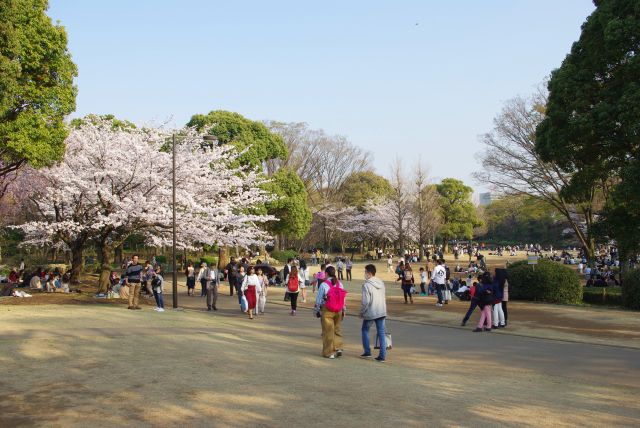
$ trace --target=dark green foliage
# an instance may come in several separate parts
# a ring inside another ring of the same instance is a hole
[[[209,132],[217,138],[220,144],[232,144],[241,152],[247,149],[239,158],[240,165],[249,165],[256,168],[262,168],[263,161],[274,159],[287,159],[287,149],[281,136],[270,131],[263,123],[250,120],[235,112],[218,110],[212,111],[205,115],[199,114],[193,115],[186,126],[193,126],[200,130],[206,127],[210,127]]]
[[[624,306],[631,309],[640,310],[640,269],[634,269],[623,275],[622,282],[622,302]]]
[[[155,258],[157,263],[160,264],[166,264],[168,259],[169,258],[165,255],[156,255]]]
[[[586,303],[601,305],[618,306],[622,306],[623,304],[622,300],[621,287],[613,286],[607,287],[584,287],[583,300]]]
[[[204,256],[200,257],[200,263],[194,266],[197,268],[203,263],[207,263],[207,266],[212,267],[218,266],[217,265],[218,258],[213,256]]]
[[[540,259],[538,265],[534,266],[528,265],[526,260],[517,262],[508,268],[509,288],[509,297],[515,299],[530,300],[564,304],[579,304],[583,297],[583,288],[576,273],[570,268],[559,263],[544,259]]]
[[[477,238],[484,242],[511,244],[535,242],[544,245],[550,245],[559,246],[568,244],[567,240],[563,238],[562,231],[570,226],[566,219],[561,215],[549,204],[539,199],[525,195],[516,195],[512,196],[506,196],[494,201],[484,208],[484,218],[487,229],[487,234]]]
[[[312,219],[312,214],[307,201],[307,191],[302,181],[299,177],[296,172],[286,168],[281,168],[271,177],[269,182],[265,183],[264,189],[277,196],[278,199],[265,204],[268,214],[273,215],[279,219],[268,224],[268,227],[271,232],[277,234],[283,234],[297,238],[303,238],[309,231]]]
[[[392,187],[387,179],[370,171],[355,172],[349,176],[340,187],[339,192],[344,203],[349,206],[354,206],[361,209],[366,205],[367,201],[374,199],[387,197],[391,195],[393,191]]]
[[[537,128],[536,150],[544,160],[556,162],[564,171],[572,174],[570,182],[560,193],[570,200],[582,199],[596,183],[604,183],[613,188],[612,197],[608,202],[605,215],[600,218],[606,235],[619,241],[621,256],[628,256],[638,251],[640,240],[640,217],[637,213],[640,206],[639,164],[640,160],[640,54],[640,0],[596,0],[597,8],[583,25],[581,35],[559,68],[553,71],[548,85],[549,93],[546,116]]]
[[[68,132],[64,122],[64,117],[75,110],[76,88],[73,84],[73,78],[78,74],[67,48],[67,34],[62,26],[52,24],[51,20],[45,13],[49,3],[45,0],[3,0],[0,4],[0,157],[0,176],[27,162],[36,167],[48,165],[62,158],[64,151],[64,141]]]
[[[271,257],[283,263],[286,263],[289,258],[294,258],[298,253],[294,250],[286,250],[282,251],[274,251],[271,253]]]
[[[471,200],[473,189],[459,180],[451,178],[447,178],[435,187],[440,197],[439,201],[441,213],[442,225],[440,233],[445,243],[454,238],[467,239],[473,238],[473,228],[482,224],[477,215],[476,210]]]

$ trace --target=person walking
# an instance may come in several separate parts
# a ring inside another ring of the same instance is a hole
[[[439,259],[433,271],[432,276],[432,281],[435,283],[438,300],[435,306],[443,307],[443,293],[446,282],[446,270],[444,266],[444,260]]]
[[[338,280],[335,267],[330,266],[325,269],[327,280],[319,285],[314,308],[317,317],[321,318],[323,349],[322,353],[325,358],[334,359],[343,355],[343,339],[341,326],[346,309],[345,300],[346,293],[342,285]]]
[[[353,263],[351,258],[348,258],[346,261],[345,265],[346,273],[346,280],[348,281],[352,281],[352,273]]]
[[[154,310],[158,312],[164,312],[163,289],[163,277],[161,274],[161,270],[159,267],[154,271],[152,273],[151,286],[154,297],[157,305]]]
[[[420,267],[419,271],[420,273],[420,280],[421,296],[426,296],[427,294],[426,286],[427,280],[427,273],[423,267]]]
[[[473,281],[473,285],[470,288],[469,292],[471,299],[469,308],[466,313],[462,321],[461,326],[465,326],[475,309],[478,305],[478,294],[477,296],[478,283]]]
[[[133,255],[131,264],[126,268],[125,275],[126,283],[129,287],[129,292],[128,309],[133,310],[137,310],[141,309],[138,305],[140,289],[141,287],[141,278],[143,274],[143,266],[139,264],[139,259],[138,255]]]
[[[401,287],[403,291],[404,301],[405,304],[408,304],[408,300],[410,300],[410,303],[413,304],[412,290],[411,290],[414,285],[415,281],[413,274],[412,269],[409,263],[405,263],[403,273],[402,271]]]
[[[185,270],[186,282],[188,294],[188,296],[194,296],[195,285],[196,281],[195,274],[195,270],[194,266],[192,262],[189,262],[187,269]]]
[[[230,291],[230,296],[234,296],[234,291],[236,287],[236,281],[238,269],[236,262],[234,257],[231,257],[230,261],[225,268],[225,274],[227,275],[227,279],[229,283]]]
[[[201,293],[201,298],[203,294],[206,296],[206,288],[208,279],[208,275],[209,275],[207,263],[203,262],[202,262],[199,270],[197,279],[198,281],[201,285],[202,292]]]
[[[242,287],[244,283],[244,281],[247,275],[246,274],[245,268],[241,263],[236,274],[235,285],[236,292],[238,299],[238,303],[241,304],[243,295],[242,292]]]
[[[294,316],[296,315],[297,305],[297,301],[298,295],[300,291],[300,284],[303,283],[304,279],[299,271],[297,265],[292,265],[288,275],[285,279],[286,291],[289,295],[290,299],[291,311],[291,315]]]
[[[317,287],[319,289],[320,284],[321,284],[325,281],[326,277],[325,268],[326,270],[326,266],[324,263],[320,265],[320,271],[318,272],[314,275],[314,279],[312,282],[312,290],[314,294],[315,292]]]
[[[387,259],[387,273],[390,273],[392,270],[393,263],[393,259],[390,253]]]
[[[379,362],[385,362],[386,358],[386,339],[385,332],[386,304],[385,287],[383,281],[376,277],[376,267],[372,264],[365,265],[365,281],[362,287],[362,295],[360,313],[360,318],[363,319],[361,331],[363,348],[364,351],[360,358],[372,358],[369,336],[369,330],[372,323],[375,323],[377,336],[379,341],[380,350],[378,356],[374,359]]]
[[[258,302],[256,310],[256,314],[264,314],[265,310],[267,294],[267,291],[269,283],[267,276],[265,276],[262,269],[258,268],[256,272],[261,286],[261,290],[258,296]]]
[[[260,279],[256,273],[254,267],[249,267],[248,273],[245,277],[243,281],[241,289],[242,293],[247,299],[247,312],[249,319],[253,319],[253,312],[257,306],[258,295],[262,292],[262,285]]]
[[[212,310],[217,311],[216,303],[217,303],[220,281],[220,276],[219,271],[215,267],[207,268],[206,274],[206,282],[207,294],[206,296],[207,310],[210,311]]]
[[[302,299],[302,303],[306,303],[306,289],[310,284],[309,270],[304,260],[300,260],[300,265],[299,272],[302,279],[300,282],[300,287]]]
[[[342,258],[338,258],[336,265],[338,275],[338,279],[340,280],[344,280],[343,273],[343,269],[344,271],[345,264]]]

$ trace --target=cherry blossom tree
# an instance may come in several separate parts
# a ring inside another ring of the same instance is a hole
[[[33,199],[41,219],[20,225],[27,236],[27,243],[63,243],[71,248],[75,260],[89,240],[96,245],[101,266],[100,291],[107,290],[112,251],[133,233],[144,235],[149,245],[162,246],[172,242],[172,156],[169,151],[171,131],[154,128],[138,129],[115,127],[110,120],[91,120],[71,131],[66,141],[66,155],[59,165],[38,171],[45,183]],[[240,154],[231,146],[213,147],[203,144],[202,134],[189,128],[178,131],[180,143],[176,146],[176,201],[177,247],[192,248],[199,244],[243,246],[267,244],[271,238],[258,225],[275,219],[271,216],[252,214],[263,203],[272,200],[272,196],[259,187],[265,181],[258,172],[243,167],[231,166]]]

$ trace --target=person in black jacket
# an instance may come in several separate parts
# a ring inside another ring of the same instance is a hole
[[[478,298],[478,306],[481,310],[481,316],[477,327],[473,332],[491,331],[491,320],[492,306],[494,302],[493,287],[491,276],[488,272],[485,272],[480,279],[481,283],[476,290],[476,295]]]

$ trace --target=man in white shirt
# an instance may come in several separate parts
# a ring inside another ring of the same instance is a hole
[[[436,266],[433,271],[432,276],[432,280],[434,281],[438,298],[436,305],[440,307],[443,306],[443,291],[445,286],[446,280],[446,269],[444,265],[444,260],[439,259]]]

